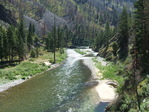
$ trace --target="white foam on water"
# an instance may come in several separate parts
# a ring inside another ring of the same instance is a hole
[[[78,53],[73,49],[69,49],[67,50],[68,58],[67,60],[70,66],[73,66],[75,62],[79,61],[80,60],[89,59],[89,57],[85,57],[82,55]]]

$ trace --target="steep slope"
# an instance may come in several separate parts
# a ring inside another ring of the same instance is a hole
[[[9,24],[16,25],[16,22],[14,18],[11,13],[11,11],[6,9],[3,5],[0,4],[0,20],[1,20]]]
[[[77,39],[80,43],[92,43],[94,40],[95,34],[96,36],[98,31],[104,30],[105,24],[108,20],[111,26],[116,26],[118,22],[120,13],[123,7],[126,6],[128,7],[128,11],[132,12],[133,8],[133,4],[132,6],[134,0],[22,0],[7,0],[4,2],[5,1],[0,1],[0,3],[12,12],[18,22],[19,16],[20,14],[24,14],[25,16],[30,18],[35,21],[34,23],[36,27],[37,32],[41,36],[45,34],[51,30],[54,24],[54,19],[55,17],[55,22],[58,27],[62,27],[67,25],[67,26],[74,34],[75,40]],[[30,19],[26,18],[27,24],[28,26]],[[88,40],[88,42],[85,42],[85,40]],[[41,29],[42,30],[37,30],[37,29]],[[37,28],[38,25],[39,28]]]

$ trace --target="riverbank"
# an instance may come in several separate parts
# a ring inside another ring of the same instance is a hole
[[[92,73],[91,76],[92,74],[92,78],[93,82],[95,79],[97,83],[98,80],[98,84],[99,85],[95,86],[95,89],[99,97],[100,102],[112,102],[116,100],[118,96],[117,92],[116,94],[116,88],[112,85],[117,85],[117,83],[115,83],[115,81],[108,79],[110,80],[106,79],[103,79],[103,75],[101,71],[97,66],[96,64],[99,63],[101,63],[101,67],[102,65],[103,67],[108,65],[109,64],[105,61],[104,60],[104,59],[100,57],[96,57],[96,63],[94,60],[95,58],[93,57],[89,57],[91,58],[85,59],[83,61],[84,65],[85,65],[90,69]],[[87,50],[83,49],[79,51],[83,52],[87,52],[86,53],[88,56],[88,51],[90,50]]]
[[[2,112],[15,111],[24,112],[28,111],[31,112],[35,112],[39,111],[41,112],[48,111],[52,112],[61,111],[72,111],[85,112],[89,112],[100,109],[103,112],[105,106],[99,105],[99,98],[97,93],[94,88],[88,88],[90,87],[84,85],[86,82],[90,80],[91,76],[91,71],[80,61],[79,60],[83,58],[82,56],[78,54],[72,49],[67,49],[68,57],[66,61],[65,61],[63,65],[55,69],[36,76],[21,84],[11,88],[8,90],[0,94],[0,103],[4,105],[0,105],[1,111]]]
[[[52,64],[50,68],[42,72],[32,75],[28,76],[24,79],[20,79],[9,81],[3,84],[0,84],[0,92],[2,92],[10,88],[18,85],[34,77],[35,76],[39,75],[45,72],[56,68],[62,65],[64,62],[60,63],[62,64]],[[2,80],[4,80],[3,78]]]
[[[56,52],[56,56],[59,57],[55,59],[57,59],[57,64],[52,64],[52,61],[53,57],[52,59],[53,54],[49,52],[44,51],[41,53],[44,53],[37,58],[31,58],[22,62],[16,66],[14,67],[9,67],[2,69],[0,69],[0,92],[2,92],[10,88],[20,84],[26,81],[35,76],[43,73],[52,69],[54,69],[58,67],[65,62],[66,57],[67,57],[66,51],[65,50],[63,54],[62,54],[58,52]]]
[[[101,72],[100,71],[96,66],[92,59],[86,59],[85,58],[84,63],[92,72],[93,80],[98,80],[99,82],[97,86],[96,85],[95,89],[98,94],[100,102],[111,102],[117,99],[117,95],[118,96],[116,92],[116,88],[115,88],[108,83],[112,81],[110,80],[106,80],[101,78],[103,77]]]

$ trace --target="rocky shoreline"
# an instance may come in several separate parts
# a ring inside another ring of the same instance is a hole
[[[83,60],[84,65],[85,65],[91,70],[92,74],[91,74],[93,78],[92,79],[89,83],[88,85],[90,86],[94,86],[97,93],[99,97],[101,103],[102,102],[111,102],[115,101],[118,97],[118,94],[116,92],[116,88],[112,85],[116,83],[115,82],[110,80],[101,80],[102,76],[102,73],[100,73],[100,70],[98,70],[95,64],[95,62],[93,62],[92,58],[90,58],[88,59]],[[103,66],[106,66],[107,64],[108,63],[104,62],[102,58],[98,57],[98,59],[97,60],[102,63]]]

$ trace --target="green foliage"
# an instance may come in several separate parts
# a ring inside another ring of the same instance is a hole
[[[136,102],[133,102],[133,95],[132,97],[129,95],[125,94],[122,99],[122,105],[120,107],[120,111],[124,112],[130,110],[132,110],[129,112],[136,112],[132,109],[131,105],[134,105],[132,104]]]
[[[32,51],[31,49],[30,56],[32,58],[36,58],[36,52],[34,48]]]
[[[56,55],[57,59],[57,63],[61,63],[62,62],[66,59],[67,55],[66,50],[63,50],[63,52],[58,53],[58,51]]]
[[[0,57],[2,64],[5,61],[9,62],[10,65],[13,61],[18,61],[16,60],[22,61],[27,58],[28,53],[30,52],[27,52],[32,50],[32,52],[31,53],[33,57],[38,57],[39,52],[38,49],[40,47],[39,43],[40,41],[36,35],[34,34],[35,30],[34,25],[33,25],[30,23],[28,32],[26,31],[24,27],[24,22],[22,17],[18,26],[19,27],[9,26],[7,29],[0,27]],[[36,56],[33,56],[33,50],[36,54]],[[35,37],[35,43],[34,45],[34,41],[33,37]],[[27,36],[25,35],[28,34]]]
[[[82,55],[86,54],[86,52],[84,52],[79,49],[75,49],[76,52]]]
[[[112,51],[114,56],[117,56],[118,47],[117,43],[114,42],[112,46],[113,51]]]
[[[112,64],[113,63],[110,63],[106,66],[104,66],[99,62],[95,59],[92,60],[96,63],[96,66],[100,71],[103,75],[103,78],[106,79],[114,80],[118,82],[120,89],[124,83],[124,77],[123,79],[122,75],[118,75],[119,72],[121,68],[120,67],[120,66]]]
[[[106,43],[107,47],[108,45],[108,41],[111,36],[111,31],[110,26],[108,20],[106,23],[104,35]]]
[[[66,34],[67,30],[63,29],[62,30],[59,26],[58,29],[55,25],[50,33],[49,31],[47,38],[46,36],[46,44],[45,48],[49,51],[53,51],[55,47],[56,48],[59,48],[57,49],[62,48],[68,46],[65,44],[69,44],[67,43],[71,41],[70,40],[69,37],[66,36],[70,34]],[[65,39],[66,41],[67,42],[64,41]]]
[[[28,48],[30,52],[31,49],[32,44],[33,46],[33,38],[35,30],[34,25],[30,23],[28,31],[27,42]]]
[[[47,66],[41,65],[34,63],[28,62],[25,62],[21,63],[22,64],[15,66],[17,67],[12,68],[8,69],[10,68],[6,69],[0,69],[0,77],[5,77],[5,79],[14,80],[18,78],[16,77],[20,78],[23,78],[25,75],[25,77],[27,76],[34,75],[43,71],[47,70],[48,68]]]
[[[64,54],[65,53],[65,49],[63,48],[61,49],[60,50],[60,54]]]
[[[149,110],[149,98],[145,98],[141,104],[141,111],[144,112],[148,112]]]
[[[128,31],[128,14],[126,9],[124,6],[123,11],[120,19],[119,28],[119,34],[118,41],[119,51],[118,52],[120,61],[121,60],[125,60],[127,58],[128,54],[128,40],[129,36]]]
[[[142,72],[147,72],[148,74],[149,70],[149,69],[147,69],[149,66],[149,59],[148,61],[149,55],[149,44],[148,46],[149,38],[148,40],[149,35],[148,31],[149,27],[148,19],[149,15],[147,12],[149,11],[148,6],[148,1],[146,0],[139,0],[135,2],[135,6],[136,10],[135,11],[135,17],[134,21],[135,25],[135,34],[136,34],[135,38],[134,51],[134,56],[135,54],[138,58],[139,64],[140,62],[140,68],[144,71]]]
[[[108,21],[107,21],[105,26],[105,30],[103,31],[99,31],[101,32],[97,33],[96,39],[94,43],[95,43],[95,50],[98,51],[97,49],[101,48],[103,46],[107,49],[109,46],[109,41],[113,36],[114,35],[116,34],[112,32],[115,32],[113,31],[112,30],[112,29]]]
[[[24,23],[23,18],[21,18],[18,30],[18,38],[17,43],[18,41],[17,46],[18,49],[17,50],[19,55],[19,59],[22,60],[24,60],[25,57],[27,52],[27,41],[24,27]]]

